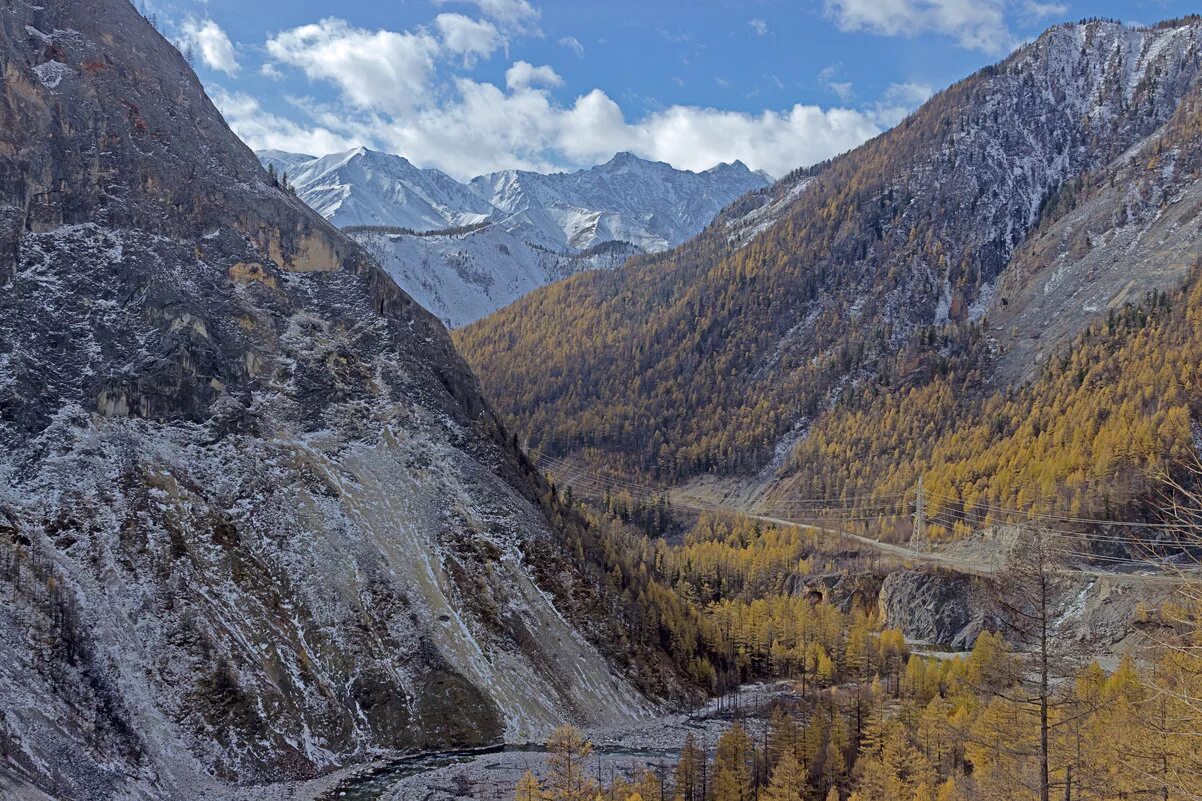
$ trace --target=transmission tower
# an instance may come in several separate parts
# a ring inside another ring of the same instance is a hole
[[[929,552],[930,545],[926,528],[926,502],[924,485],[922,476],[920,475],[916,489],[915,512],[910,547],[914,550],[921,552]]]

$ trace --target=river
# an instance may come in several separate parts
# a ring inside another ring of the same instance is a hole
[[[542,744],[513,744],[471,751],[455,751],[398,758],[368,773],[346,779],[317,797],[319,801],[448,801],[467,798],[485,801],[509,801],[519,777],[528,769],[545,776],[546,751]],[[595,745],[589,771],[609,783],[615,775],[630,775],[646,767],[671,775],[686,735],[692,733],[699,744],[711,749],[735,716],[731,697],[720,708],[716,701],[697,711],[669,713],[623,727],[585,730],[585,734]],[[775,700],[795,697],[791,684],[780,683],[743,687],[735,699],[739,715],[746,720],[754,738],[761,735],[760,729],[766,724],[761,713]]]

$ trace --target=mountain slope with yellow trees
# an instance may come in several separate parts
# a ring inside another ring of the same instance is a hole
[[[1187,290],[1199,241],[1202,20],[1190,18],[1143,28],[1096,20],[1051,29],[1004,61],[944,90],[894,130],[828,163],[804,170],[735,203],[696,239],[662,256],[637,258],[615,273],[582,275],[544,289],[458,334],[457,342],[493,396],[533,445],[552,455],[575,454],[672,482],[707,472],[750,476],[770,465],[786,471],[772,498],[898,493],[926,472],[952,501],[1116,514],[1147,502],[1147,472],[1181,456],[1200,389],[1188,359],[1196,293]]]

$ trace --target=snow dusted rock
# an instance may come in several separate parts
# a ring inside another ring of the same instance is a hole
[[[545,587],[536,586],[531,554],[554,551],[555,538],[538,506],[539,480],[488,406],[438,321],[418,306],[354,244],[296,198],[272,185],[255,156],[231,134],[180,55],[124,0],[41,0],[40,5],[10,3],[0,13],[0,129],[7,144],[0,151],[0,751],[0,794],[67,799],[222,797],[240,786],[307,777],[393,749],[477,744],[531,735],[565,718],[604,723],[640,715],[647,704],[556,609]]]
[[[544,174],[512,170],[479,177],[464,186],[438,170],[419,170],[404,158],[360,148],[320,158],[277,151],[261,151],[258,158],[287,178],[299,197],[339,227],[400,228],[419,233],[466,227],[471,229],[425,237],[396,231],[351,231],[352,236],[367,246],[399,285],[451,327],[466,325],[506,305],[534,289],[582,270],[614,268],[634,253],[660,251],[674,246],[702,230],[725,206],[746,192],[766,186],[770,179],[738,162],[695,173],[621,153],[605,164],[571,173]]]
[[[699,173],[677,170],[665,163],[643,160],[629,153],[620,153],[603,165],[570,173],[545,174],[513,170],[473,178],[470,186],[500,209],[513,216],[505,225],[528,240],[549,247],[585,249],[610,240],[628,241],[646,252],[658,252],[674,246],[701,231],[732,200],[750,191],[766,186],[770,181],[764,174],[753,172],[740,162],[720,165]]]
[[[494,207],[467,187],[437,169],[418,169],[405,158],[361,148],[317,158],[266,150],[258,155],[265,165],[274,165],[279,175],[287,174],[288,180],[303,200],[339,228],[354,226],[387,226],[426,231],[466,225],[482,221],[495,213]]]
[[[367,231],[351,234],[407,292],[425,308],[437,315],[449,327],[460,327],[481,318],[545,284],[590,269],[613,269],[640,250],[622,241],[609,241],[581,253],[558,252],[533,245],[498,225],[484,229],[463,233],[441,235],[414,235]]]

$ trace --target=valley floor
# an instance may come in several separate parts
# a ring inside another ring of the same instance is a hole
[[[510,744],[502,748],[472,752],[447,752],[381,762],[369,767],[350,768],[312,782],[268,788],[245,797],[247,801],[281,801],[286,798],[301,801],[451,801],[455,799],[509,800],[518,781],[528,769],[540,775],[546,771],[546,751],[540,744]],[[625,727],[589,729],[584,734],[595,746],[590,773],[609,783],[614,775],[633,774],[645,768],[660,770],[670,779],[687,734],[692,733],[699,744],[711,749],[736,716],[743,718],[753,736],[761,736],[767,723],[765,715],[773,701],[799,697],[790,682],[747,685],[734,694],[692,711],[680,711]]]

